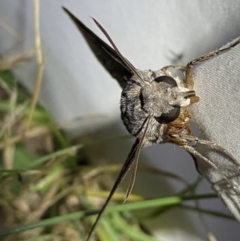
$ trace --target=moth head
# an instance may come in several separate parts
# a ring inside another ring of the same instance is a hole
[[[151,83],[151,85],[143,85],[140,97],[141,99],[143,109],[150,114],[155,117],[156,121],[160,123],[168,123],[173,121],[178,118],[180,112],[180,108],[186,106],[190,105],[190,97],[195,96],[195,92],[187,89],[179,87],[176,81],[173,77],[166,75],[162,75],[164,76],[159,76],[154,79]]]
[[[154,118],[160,123],[168,123],[173,121],[178,118],[178,117],[180,113],[180,106],[173,106],[173,108],[167,113],[162,113],[162,115]],[[169,84],[172,88],[177,87],[177,84],[173,77],[167,76],[161,76],[159,77],[158,77],[154,80],[158,83],[163,82]]]

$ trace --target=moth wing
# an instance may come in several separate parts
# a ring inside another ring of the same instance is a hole
[[[119,57],[115,50],[114,50],[106,43],[96,35],[88,28],[77,18],[69,11],[65,8],[63,8],[64,10],[69,16],[75,24],[83,36],[85,40],[96,57],[99,61],[104,67],[111,75],[111,76],[117,80],[119,84],[122,88],[125,86],[126,80],[128,80],[133,74],[132,72],[126,65]]]
[[[240,76],[240,43],[237,46],[226,52],[202,63],[196,66],[193,71],[195,83],[194,89],[200,98],[200,102],[191,106],[190,109],[194,122],[200,130],[200,138],[213,141],[232,154],[238,163],[234,164],[230,162],[226,155],[216,152],[209,151],[209,148],[202,146],[197,147],[198,151],[206,156],[218,166],[223,174],[227,177],[237,190],[236,192],[228,184],[220,173],[203,161],[197,158],[196,162],[199,172],[207,178],[207,180],[213,184],[213,189],[217,192],[228,208],[238,221],[240,221],[240,140]]]

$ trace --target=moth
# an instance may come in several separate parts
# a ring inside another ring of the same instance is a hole
[[[93,20],[107,38],[112,46],[111,47],[97,36],[69,11],[65,8],[63,8],[75,24],[85,39],[90,48],[96,57],[105,68],[118,82],[123,89],[121,95],[121,117],[123,122],[130,134],[137,137],[124,164],[115,182],[105,203],[101,209],[93,226],[86,240],[90,240],[99,221],[107,206],[118,186],[126,174],[131,170],[131,178],[126,193],[125,202],[132,190],[136,176],[138,161],[141,149],[149,145],[169,142],[177,145],[183,148],[193,156],[197,162],[204,162],[209,170],[214,170],[222,178],[213,182],[208,173],[204,171],[204,175],[215,185],[215,190],[233,196],[240,201],[239,196],[240,192],[237,187],[237,184],[234,178],[240,176],[239,162],[234,156],[225,149],[211,141],[199,138],[194,136],[190,127],[191,120],[191,116],[189,112],[189,107],[196,104],[201,100],[196,94],[194,88],[194,79],[193,68],[197,65],[228,51],[236,46],[240,43],[240,39],[223,48],[207,54],[193,60],[185,66],[179,65],[172,65],[166,66],[157,71],[136,69],[120,52],[104,28],[94,19]],[[231,172],[234,176],[229,176],[224,170],[225,166],[221,166],[212,158],[198,150],[198,146],[203,146],[214,152],[218,153],[227,159],[227,166],[231,168]],[[173,77],[172,73],[173,69],[179,71],[184,74],[184,78]],[[240,219],[229,207],[238,220]]]

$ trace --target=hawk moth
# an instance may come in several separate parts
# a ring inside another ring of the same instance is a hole
[[[191,61],[186,66],[176,65],[168,65],[157,71],[147,70],[143,71],[135,68],[120,52],[104,28],[94,19],[93,20],[107,38],[112,46],[111,47],[98,37],[70,12],[64,8],[65,12],[69,15],[80,31],[94,54],[107,71],[115,78],[123,89],[121,96],[121,118],[129,133],[136,137],[136,139],[111,191],[96,220],[86,240],[90,239],[103,213],[116,189],[128,171],[132,170],[130,182],[127,189],[125,202],[132,191],[136,175],[139,156],[142,148],[154,144],[170,142],[179,146],[189,152],[192,156],[197,158],[196,162],[202,161],[206,163],[209,169],[217,171],[221,177],[220,182],[213,183],[216,191],[220,190],[239,199],[239,193],[234,177],[239,176],[239,162],[226,150],[215,143],[208,140],[201,139],[193,135],[190,125],[191,121],[191,116],[189,112],[189,106],[194,105],[201,100],[196,94],[194,88],[194,82],[193,67],[229,50],[240,44],[240,38],[226,47],[202,56]],[[208,148],[212,151],[219,153],[228,160],[228,166],[230,166],[234,175],[230,176],[224,171],[224,167],[218,165],[206,155],[197,150],[199,144]],[[173,69],[180,71],[184,74],[184,78],[173,77],[171,73]],[[239,221],[240,217],[234,210],[239,208],[237,203],[236,208],[230,209]],[[212,182],[206,171],[205,176]]]

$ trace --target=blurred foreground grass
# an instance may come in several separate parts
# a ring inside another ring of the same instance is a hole
[[[88,158],[84,152],[84,144],[75,145],[74,141],[69,139],[54,121],[46,109],[40,105],[36,106],[30,126],[26,130],[26,123],[28,118],[31,100],[31,95],[17,82],[15,77],[10,70],[2,70],[0,74],[0,119],[1,123],[0,136],[1,159],[0,164],[0,182],[1,188],[0,197],[0,234],[1,240],[84,240],[93,220],[84,217],[98,213],[90,208],[96,206],[100,207],[108,194],[97,190],[102,186],[100,174],[107,172],[117,172],[121,168],[117,165],[101,168],[92,167],[88,165]],[[137,220],[128,212],[120,215],[115,212],[111,217],[106,217],[97,232],[101,240],[156,240],[143,230]],[[130,210],[137,208],[130,204],[112,207],[108,211],[125,210]],[[165,204],[170,203],[175,204],[181,201],[177,199],[165,200]],[[97,142],[89,141],[85,146],[96,145]],[[118,194],[120,200],[124,200],[124,194]],[[142,198],[133,196],[129,199],[138,200]],[[100,199],[93,196],[103,196]],[[142,206],[145,203],[139,202]]]

